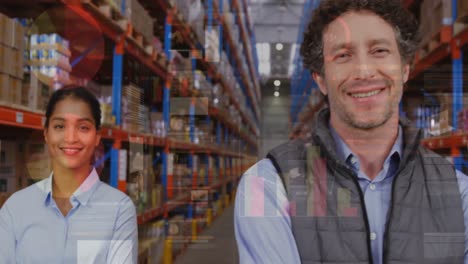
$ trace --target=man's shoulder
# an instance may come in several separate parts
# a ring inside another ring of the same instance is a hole
[[[249,185],[254,182],[256,182],[261,179],[261,180],[269,182],[274,182],[279,176],[277,171],[271,160],[265,158],[258,161],[250,167],[243,173],[241,178],[241,182],[238,187],[240,187],[246,184]]]
[[[273,148],[268,152],[267,157],[267,158],[271,159],[272,158],[276,159],[291,158],[298,158],[295,156],[301,156],[303,155],[306,148],[310,143],[311,145],[311,140],[298,138],[299,139],[293,139],[283,143]]]
[[[248,177],[248,175],[262,176],[270,173],[274,173],[276,172],[274,167],[270,159],[266,158],[263,158],[258,161],[250,167],[244,172],[243,177]]]
[[[303,147],[311,141],[308,137],[307,139],[301,138],[295,138],[282,143],[273,148],[272,149],[272,150],[279,149],[293,149],[301,147]]]
[[[419,155],[421,155],[421,158],[426,162],[432,161],[437,162],[434,164],[447,165],[451,164],[453,165],[447,158],[426,147],[422,146],[420,146],[419,149]]]

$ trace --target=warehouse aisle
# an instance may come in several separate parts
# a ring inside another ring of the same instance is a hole
[[[234,205],[232,204],[224,210],[224,212],[213,222],[212,226],[199,235],[202,237],[213,237],[205,243],[195,244],[191,244],[183,254],[176,259],[175,264],[209,264],[213,263],[220,264],[235,264],[239,263],[238,256],[237,247],[234,234],[234,224],[233,217]]]

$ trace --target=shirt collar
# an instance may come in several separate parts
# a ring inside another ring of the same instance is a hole
[[[336,152],[339,159],[347,164],[354,163],[357,161],[357,156],[353,153],[349,147],[338,134],[334,128],[329,123],[331,134],[333,138],[336,143]],[[401,125],[399,125],[397,138],[389,153],[389,154],[385,160],[384,164],[390,162],[393,155],[395,154],[401,159],[403,148],[403,131]],[[353,163],[353,158],[355,160]]]
[[[73,194],[71,198],[75,198],[82,205],[86,206],[90,198],[96,189],[100,182],[99,177],[94,167],[85,180]],[[50,204],[52,196],[52,185],[53,173],[52,171],[48,178],[38,183],[38,187],[45,193],[44,201],[47,207]]]

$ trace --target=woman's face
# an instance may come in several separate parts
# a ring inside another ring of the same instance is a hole
[[[50,118],[48,127],[44,131],[45,140],[48,146],[48,150],[54,167],[58,166],[66,169],[75,170],[90,166],[94,152],[100,141],[100,135],[96,129],[94,119],[89,105],[82,100],[69,97],[58,102]]]

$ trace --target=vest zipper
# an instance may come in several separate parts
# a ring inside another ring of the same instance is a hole
[[[366,239],[368,251],[369,264],[373,264],[372,250],[370,238],[370,224],[369,224],[367,211],[364,200],[364,195],[357,179],[357,177],[356,173],[352,171],[345,166],[341,164],[338,160],[333,160],[333,163],[335,163],[337,169],[340,169],[346,174],[352,173],[352,180],[357,188],[360,197],[361,207],[363,211],[366,230]],[[316,135],[314,138],[316,142],[319,146],[322,151],[323,149],[326,153],[327,152],[324,156],[325,157],[335,157],[329,153],[327,148],[320,138]],[[327,163],[327,169],[328,167],[328,161]]]
[[[366,234],[366,239],[368,251],[369,264],[373,264],[372,250],[370,238],[370,226],[368,218],[367,209],[366,210],[364,195],[357,179],[357,177],[356,173],[352,172],[351,171],[352,177],[352,179],[359,193],[361,205],[362,210],[363,208],[364,219],[366,230],[367,236]],[[345,167],[346,168],[341,168],[343,169],[345,173],[349,173],[349,170]],[[343,165],[341,165],[337,163],[337,167],[339,167]]]
[[[393,206],[395,194],[395,188],[396,182],[399,176],[402,172],[405,169],[412,159],[405,160],[402,158],[401,162],[398,167],[399,167],[396,173],[392,182],[392,184],[391,197],[389,210],[387,218],[385,230],[383,244],[383,253],[382,259],[383,257],[383,263],[387,263],[387,258],[386,247],[388,244],[387,240],[389,232],[392,217],[393,213]],[[404,165],[400,164],[404,162]]]

